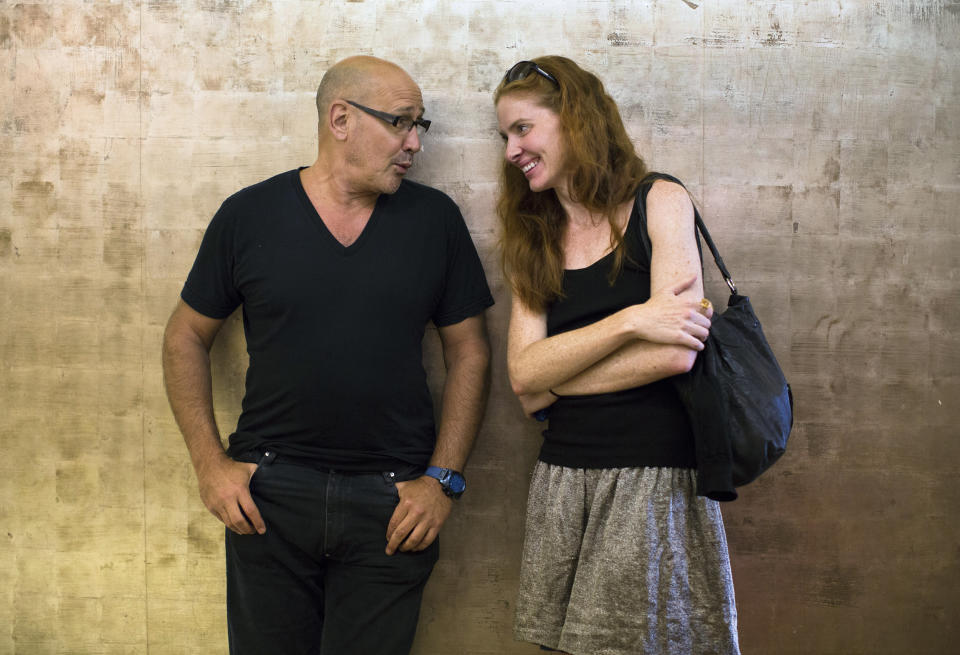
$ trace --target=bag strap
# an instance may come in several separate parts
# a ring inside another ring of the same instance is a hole
[[[648,258],[652,258],[652,249],[648,234],[645,207],[647,195],[654,182],[658,179],[662,179],[674,182],[685,189],[685,187],[681,181],[670,175],[662,173],[650,173],[641,183],[637,196],[637,207],[641,222],[641,236]],[[695,220],[696,226],[707,245],[722,276],[733,294],[737,294],[737,288],[716,247],[694,203]]]

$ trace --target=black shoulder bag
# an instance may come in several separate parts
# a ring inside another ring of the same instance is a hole
[[[694,436],[697,462],[697,494],[719,501],[731,501],[737,498],[736,487],[751,483],[784,454],[793,421],[793,403],[792,392],[768,343],[747,296],[740,295],[698,212],[695,207],[696,226],[713,255],[716,264],[731,291],[726,310],[713,315],[710,333],[690,372],[672,378],[690,420]],[[651,249],[646,223],[645,207],[646,197],[655,179],[666,179],[682,185],[677,179],[662,174],[654,174],[644,180],[638,193],[637,204],[643,244],[650,259]]]

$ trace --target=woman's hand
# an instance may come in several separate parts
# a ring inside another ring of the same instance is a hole
[[[691,298],[688,292],[698,280],[698,276],[694,275],[677,283],[672,284],[654,293],[647,302],[628,308],[631,324],[637,338],[661,344],[680,345],[699,351],[703,349],[703,343],[708,337],[713,307],[708,303],[705,307],[702,300]]]
[[[714,311],[712,303],[709,299],[703,298],[699,304],[699,309],[700,313],[704,315],[708,320],[712,320],[712,318]]]

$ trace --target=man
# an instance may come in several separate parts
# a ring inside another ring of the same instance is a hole
[[[204,505],[226,525],[228,627],[232,653],[406,654],[413,640],[423,587],[437,558],[437,535],[464,485],[462,471],[482,417],[488,386],[489,353],[483,311],[493,303],[478,257],[457,206],[441,192],[403,179],[428,127],[419,86],[398,66],[372,57],[353,57],[337,63],[326,73],[318,89],[319,145],[316,163],[248,187],[226,200],[211,222],[165,333],[163,362],[168,397],[190,453]],[[209,350],[224,320],[241,304],[250,359],[242,413],[224,453],[212,408]],[[439,428],[435,428],[420,346],[425,326],[431,319],[438,328],[447,370]]]

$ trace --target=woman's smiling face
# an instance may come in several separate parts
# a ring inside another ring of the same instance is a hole
[[[555,112],[537,103],[532,95],[524,94],[509,94],[501,97],[496,108],[500,133],[505,142],[505,159],[523,172],[532,191],[540,192],[556,188],[566,193],[567,180],[564,139],[559,117]]]

